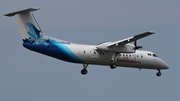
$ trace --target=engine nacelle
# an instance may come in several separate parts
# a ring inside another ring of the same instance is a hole
[[[105,42],[103,43],[98,45],[95,47],[99,50],[106,51],[114,52],[127,53],[133,53],[135,52],[134,48],[135,50],[135,46],[132,44],[118,45],[116,45],[108,47],[106,46],[112,42]]]

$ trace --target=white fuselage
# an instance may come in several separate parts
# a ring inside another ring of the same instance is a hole
[[[116,61],[117,66],[128,67],[136,68],[153,69],[167,69],[168,67],[164,61],[156,56],[155,54],[149,51],[137,50],[133,53],[118,53],[118,57]],[[84,61],[84,64],[102,65],[106,65],[109,66],[111,64],[111,60],[113,53],[114,52],[102,51],[97,49],[95,45],[87,45],[70,43],[66,44],[64,41],[64,44],[77,56],[82,60]]]

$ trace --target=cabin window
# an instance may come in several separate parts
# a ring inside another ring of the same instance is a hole
[[[101,53],[104,55],[104,52]]]
[[[96,54],[96,52],[93,53]]]
[[[142,58],[143,58],[142,54],[141,57]]]
[[[85,51],[84,52],[85,54]]]
[[[128,56],[131,57],[131,55]]]
[[[137,57],[138,59],[138,54]]]

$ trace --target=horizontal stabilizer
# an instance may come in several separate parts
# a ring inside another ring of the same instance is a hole
[[[10,13],[3,15],[6,16],[11,17],[17,14],[21,14],[19,13],[23,14],[27,14],[34,11],[41,9],[39,8],[29,8],[27,9],[18,11]]]

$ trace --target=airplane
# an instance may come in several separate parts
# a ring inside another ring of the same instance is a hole
[[[139,34],[136,35],[128,38],[113,42],[108,42],[106,41],[96,45],[94,45],[78,44],[63,40],[62,40],[44,35],[32,12],[41,9],[39,8],[30,8],[22,10],[21,10],[3,15],[10,17],[15,16],[19,27],[23,42],[23,46],[28,49],[54,58],[68,62],[74,63],[83,64],[83,69],[81,70],[81,74],[84,75],[88,73],[87,69],[88,65],[97,65],[110,66],[111,69],[115,69],[117,67],[121,67],[136,68],[140,70],[143,69],[148,69],[157,70],[156,76],[158,76],[158,77],[162,75],[161,70],[167,69],[169,68],[167,64],[160,58],[157,55],[150,51],[138,50],[139,49],[143,47],[141,46],[137,46],[137,40],[148,36],[154,34],[154,32],[150,31]],[[134,44],[130,43],[134,41]]]

